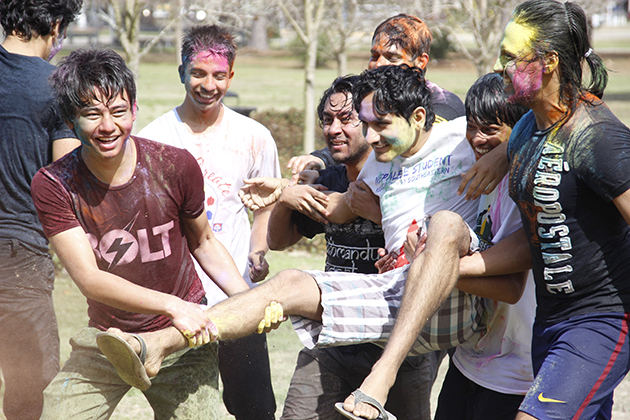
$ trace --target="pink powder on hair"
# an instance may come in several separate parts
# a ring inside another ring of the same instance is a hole
[[[227,58],[227,49],[220,46],[212,48],[197,49],[196,47],[193,51],[193,56],[191,61],[199,60],[198,59],[203,61],[210,60],[217,62],[219,64],[229,67],[230,65]]]

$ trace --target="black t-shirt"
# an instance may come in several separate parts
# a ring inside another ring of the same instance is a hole
[[[596,312],[630,312],[630,228],[612,201],[630,188],[630,130],[619,121],[602,102],[591,96],[587,98],[592,104],[582,101],[568,121],[562,125],[542,131],[537,130],[533,113],[526,114],[514,128],[509,143],[509,153],[511,162],[510,183],[510,195],[518,205],[532,254],[537,298],[537,321],[545,323],[555,323],[577,315]]]
[[[384,238],[381,226],[369,220],[360,217],[348,224],[322,224],[297,211],[293,211],[292,220],[300,234],[306,237],[311,238],[320,233],[325,233],[327,248],[327,253],[325,271],[333,271],[352,272],[369,274],[378,272],[374,265],[378,258],[377,248],[384,247]],[[329,190],[344,193],[348,188],[349,184],[345,165],[337,165],[321,171],[317,183],[325,185]]]
[[[11,54],[0,45],[0,238],[9,239],[17,239],[31,250],[43,253],[48,253],[48,246],[31,197],[30,186],[32,178],[39,169],[52,161],[52,141],[61,138],[76,137],[60,118],[53,104],[53,97],[46,80],[55,67],[40,58]]]

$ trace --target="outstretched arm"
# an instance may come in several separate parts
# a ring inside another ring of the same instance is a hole
[[[459,290],[482,297],[514,304],[520,299],[525,288],[528,271],[531,267],[531,256],[527,240],[522,227],[493,246],[483,251],[464,256],[460,259],[459,270],[459,277],[456,286]],[[423,241],[419,239],[415,231],[407,234],[405,245],[405,253],[410,262],[421,252],[424,246]]]
[[[487,250],[462,257],[460,261],[460,277],[456,286],[459,290],[490,299],[498,300],[513,304],[519,300],[525,288],[527,276],[527,272],[532,266],[531,255],[524,229],[520,228],[516,231]]]
[[[293,210],[283,198],[282,193],[278,203],[274,207],[270,215],[267,233],[267,243],[271,250],[283,250],[296,243],[301,239],[302,235],[298,232],[297,227],[292,220],[292,214]],[[290,195],[291,191],[288,190],[285,192]]]
[[[218,285],[221,290],[229,296],[248,290],[249,288],[236,267],[232,258],[228,252],[222,244],[214,235],[205,214],[203,214],[198,217],[193,219],[182,219],[190,252],[199,263],[204,272]]]
[[[250,239],[250,251],[248,256],[249,270],[249,276],[252,282],[259,282],[264,280],[269,273],[269,265],[265,257],[269,249],[267,241],[267,234],[270,215],[275,205],[273,205],[254,211]]]
[[[52,236],[49,239],[60,260],[85,297],[122,310],[139,313],[165,315],[169,317],[180,331],[190,331],[194,335],[201,335],[210,322],[198,305],[186,302],[177,297],[140,286],[121,277],[99,269],[94,253],[84,230],[80,227],[75,227]]]
[[[284,189],[290,185],[290,180],[280,178],[262,177],[245,179],[244,184],[239,191],[239,196],[244,205],[252,211],[258,210],[275,203]]]

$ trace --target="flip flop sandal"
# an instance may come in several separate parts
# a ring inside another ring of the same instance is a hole
[[[147,374],[144,364],[146,357],[146,345],[143,339],[139,336],[135,334],[130,335],[138,340],[141,346],[141,351],[140,355],[136,354],[132,347],[122,338],[115,334],[107,332],[100,332],[96,338],[98,347],[101,351],[113,365],[116,371],[124,382],[143,391],[147,390],[151,386],[151,382]]]
[[[359,403],[366,403],[373,406],[379,411],[379,415],[376,420],[397,420],[394,415],[386,411],[380,403],[375,399],[362,392],[359,388],[352,393],[355,399],[355,406]],[[339,402],[335,404],[335,409],[344,416],[353,420],[365,420],[364,417],[357,416],[343,408],[343,402]]]

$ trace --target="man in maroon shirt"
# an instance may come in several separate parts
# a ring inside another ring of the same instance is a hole
[[[103,353],[128,344],[103,330],[115,328],[132,333],[155,331],[173,325],[192,342],[203,341],[212,325],[202,311],[205,295],[190,255],[194,256],[209,276],[229,295],[248,289],[226,250],[214,236],[203,211],[203,179],[198,164],[188,151],[130,136],[136,111],[134,78],[120,56],[111,50],[78,50],[63,61],[50,79],[63,118],[81,141],[82,146],[58,161],[40,170],[33,179],[32,188],[34,201],[45,232],[61,261],[88,301],[89,326],[71,339],[73,350],[64,367],[44,393],[44,419],[60,419],[72,413],[78,418],[96,418],[103,414],[110,415],[129,388]],[[150,381],[146,378],[139,385],[158,416],[195,419],[209,416],[208,408],[218,406],[218,374],[216,346],[205,346],[173,353],[166,369]]]

